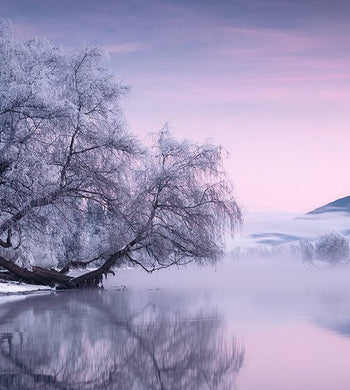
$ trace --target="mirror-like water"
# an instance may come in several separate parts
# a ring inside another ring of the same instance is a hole
[[[155,274],[149,277],[135,270],[118,272],[117,278],[108,280],[105,291],[73,291],[13,297],[0,297],[0,389],[237,389],[241,390],[276,389],[331,389],[344,390],[349,388],[348,357],[350,353],[350,271],[346,268],[334,270],[310,270],[292,263],[279,264],[259,261],[220,266],[217,270],[191,268]],[[118,290],[115,285],[128,284],[128,291]]]

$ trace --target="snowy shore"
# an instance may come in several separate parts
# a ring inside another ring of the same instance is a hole
[[[32,285],[15,282],[0,282],[0,301],[2,296],[6,295],[19,294],[24,294],[39,291],[49,291],[53,289],[47,286],[36,285]]]

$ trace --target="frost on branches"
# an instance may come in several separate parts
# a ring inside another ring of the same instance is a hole
[[[334,265],[348,260],[349,256],[349,243],[347,238],[338,232],[334,231],[324,235],[316,242],[315,247],[315,258],[319,260],[327,262],[330,264]]]
[[[207,143],[201,145],[173,139],[166,128],[153,137],[153,145],[144,145],[134,136],[126,131],[125,122],[118,104],[126,88],[117,82],[108,67],[108,59],[101,49],[89,46],[72,53],[53,46],[48,41],[40,39],[21,42],[14,37],[10,23],[3,19],[0,23],[0,198],[0,266],[6,269],[1,277],[33,283],[56,285],[62,288],[72,288],[97,285],[101,278],[123,262],[139,265],[149,272],[176,264],[181,265],[193,261],[199,262],[216,261],[222,252],[222,235],[228,228],[231,232],[240,220],[240,212],[222,168],[222,148]],[[66,275],[70,265],[88,265],[97,269],[76,278]]]

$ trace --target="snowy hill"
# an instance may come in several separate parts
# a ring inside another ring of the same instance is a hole
[[[328,213],[340,212],[345,213],[349,213],[350,215],[350,196],[340,198],[336,200],[325,205],[315,209],[307,213],[306,214],[306,215],[310,215]]]

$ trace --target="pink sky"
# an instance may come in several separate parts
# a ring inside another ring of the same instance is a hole
[[[350,4],[344,0],[334,4],[321,0],[303,1],[271,0],[262,2],[248,1],[187,1],[153,0],[149,2],[134,0],[127,2],[105,0],[98,4],[92,0],[71,2],[64,0],[57,4],[50,1],[36,0],[29,2],[3,0],[3,15],[13,20],[18,35],[23,38],[41,36],[70,47],[76,47],[88,42],[104,46],[110,53],[112,66],[121,80],[133,87],[124,104],[126,116],[131,130],[143,135],[159,129],[167,121],[177,136],[188,137],[201,141],[210,138],[217,143],[223,144],[230,154],[227,164],[228,172],[235,184],[238,199],[245,209],[304,212],[350,193],[349,167],[350,115],[349,105],[350,91],[350,25],[347,18],[350,11]]]

